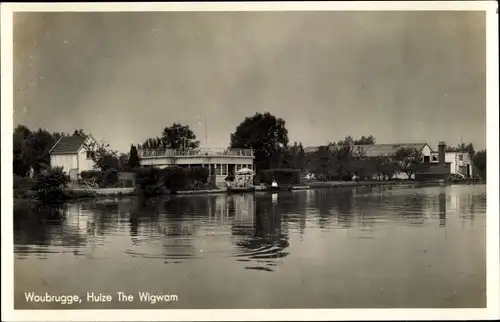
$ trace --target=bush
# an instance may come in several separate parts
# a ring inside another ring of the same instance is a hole
[[[112,187],[116,187],[116,186],[118,182],[118,171],[115,169],[108,169],[103,172],[102,173],[102,177],[100,182],[98,182],[99,186],[99,187],[104,188]]]
[[[260,182],[270,185],[274,179],[279,184],[300,184],[300,170],[296,169],[283,169],[270,169],[261,171],[260,176]]]
[[[70,182],[69,176],[66,175],[62,170],[62,168],[51,168],[42,170],[38,175],[35,182],[33,187],[36,192],[36,196],[40,201],[48,203],[56,203],[61,201],[64,199],[63,188],[66,187],[68,182]]]
[[[82,180],[89,181],[95,179],[95,182],[100,182],[102,178],[102,172],[98,170],[90,170],[88,171],[82,171],[80,174]]]
[[[155,167],[140,168],[136,170],[137,179],[136,180],[138,187],[145,196],[150,196],[162,194],[167,190],[174,194],[178,191],[183,190],[191,190],[210,189],[211,185],[209,182],[209,174],[208,169],[201,167],[197,167],[185,168],[177,166],[172,166],[163,169],[153,168]]]
[[[32,190],[34,183],[32,179],[28,177],[23,177],[15,175],[14,174],[13,181],[13,197],[15,198],[19,198],[24,199],[29,197],[30,195],[30,191]]]
[[[136,171],[136,182],[141,193],[146,197],[160,195],[164,193],[165,189],[163,177],[163,170],[158,168],[152,167],[146,167],[144,168],[138,168]]]
[[[199,167],[184,168],[184,172],[186,173],[186,177],[191,181],[195,181],[203,183],[207,183],[207,181],[209,176],[209,172],[208,168],[206,168],[198,166]]]
[[[187,172],[184,168],[176,166],[166,167],[168,168],[163,169],[163,184],[171,193],[175,193],[180,190],[186,187],[188,183]]]

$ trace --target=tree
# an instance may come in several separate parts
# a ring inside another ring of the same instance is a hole
[[[392,160],[390,156],[381,155],[371,158],[371,160],[374,164],[374,168],[376,175],[377,175],[379,180],[383,178],[392,179],[396,171],[396,166]]]
[[[271,158],[276,152],[287,146],[288,142],[288,131],[285,126],[286,122],[282,119],[274,116],[269,113],[257,113],[250,117],[246,117],[236,128],[235,132],[231,134],[231,148],[250,149],[254,150],[256,170],[269,169],[271,165]]]
[[[129,151],[128,165],[130,169],[135,169],[139,167],[140,166],[140,162],[137,148],[133,145],[131,145],[130,152]]]
[[[88,140],[84,143],[84,147],[86,151],[90,151],[92,159],[95,163],[94,168],[100,168],[103,172],[109,169],[114,169],[119,170],[119,161],[117,155],[117,151],[112,150],[109,145],[103,142],[97,143],[93,140]]]
[[[119,170],[122,171],[128,171],[130,170],[129,163],[129,153],[120,153],[119,157],[118,155],[118,160]]]
[[[169,127],[165,127],[162,133],[162,138],[163,146],[169,149],[195,149],[199,147],[200,143],[199,141],[196,141],[196,136],[189,126],[184,126],[178,123],[173,123],[173,125]]]
[[[477,152],[474,156],[473,161],[473,165],[478,174],[482,179],[486,179],[486,172],[487,168],[486,165],[487,161],[486,154],[486,150],[484,150]]]
[[[78,129],[80,130],[75,130],[73,134],[73,136],[87,136],[87,134],[82,130],[84,129]]]
[[[467,143],[469,144],[462,143],[456,146],[450,146],[446,147],[446,151],[449,152],[466,152],[470,154],[471,158],[474,157],[475,151],[473,143]]]
[[[139,145],[140,148],[144,150],[154,150],[164,148],[162,140],[162,138],[158,137],[154,138],[148,138],[147,141],[146,139],[142,145]]]
[[[354,161],[356,157],[353,153],[353,148],[351,144],[348,144],[349,141],[345,141],[346,144],[342,145],[337,145],[332,147],[333,149],[335,159],[335,163],[336,172],[341,181],[346,178],[350,178],[353,172],[355,172],[353,167]]]
[[[25,142],[31,134],[31,132],[26,126],[22,125],[18,125],[15,129],[13,133],[13,170],[14,174],[18,175],[23,177],[27,175],[30,167],[28,161],[23,158],[23,150]]]
[[[40,128],[35,132],[31,132],[28,136],[24,141],[22,147],[21,154],[21,158],[23,162],[33,169],[35,173],[39,173],[41,169],[46,168],[50,166],[50,156],[49,152],[55,143],[54,137],[49,132],[45,130]]]
[[[332,146],[329,145],[325,146],[320,146],[317,151],[309,155],[308,166],[310,172],[314,173],[316,177],[328,180],[335,176],[335,170],[333,166],[335,162],[335,156],[330,147]]]
[[[376,142],[375,137],[371,135],[367,136],[363,136],[359,139],[358,140],[354,140],[354,144],[357,145],[374,145]]]
[[[401,147],[397,150],[395,154],[394,159],[399,170],[407,174],[409,180],[418,170],[422,163],[422,152],[414,148]]]

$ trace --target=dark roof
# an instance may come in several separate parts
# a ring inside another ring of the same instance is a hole
[[[74,154],[78,152],[78,151],[84,143],[87,137],[85,136],[81,136],[73,135],[71,136],[65,136],[60,139],[54,146],[51,150],[49,154]]]
[[[367,157],[371,157],[383,155],[391,155],[395,153],[398,149],[402,147],[409,148],[414,148],[418,150],[422,150],[428,144],[424,143],[398,143],[394,144],[385,144],[363,145],[352,145],[354,151],[362,151]],[[308,147],[304,149],[305,153],[309,153],[317,151],[319,147]]]

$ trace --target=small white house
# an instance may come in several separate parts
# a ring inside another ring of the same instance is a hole
[[[86,148],[89,144],[96,143],[95,139],[91,136],[85,136],[73,135],[71,136],[64,136],[59,139],[49,152],[50,154],[50,161],[51,167],[62,167],[64,172],[72,176],[76,176],[83,171],[87,171],[95,169],[95,163],[92,158],[91,152]]]

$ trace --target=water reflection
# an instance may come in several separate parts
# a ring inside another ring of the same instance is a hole
[[[291,192],[276,194],[218,195],[162,198],[146,201],[134,199],[112,199],[70,203],[58,208],[29,205],[16,205],[14,222],[16,254],[21,258],[28,255],[71,251],[76,254],[90,254],[98,247],[105,246],[108,239],[126,230],[132,244],[124,248],[125,253],[135,257],[170,259],[189,259],[202,257],[203,253],[196,244],[199,240],[221,238],[237,247],[232,253],[227,253],[228,249],[219,251],[217,255],[236,256],[240,262],[258,259],[284,258],[288,255],[289,231],[297,231],[302,241],[307,228],[316,226],[322,230],[335,228],[348,229],[356,226],[365,231],[374,231],[378,225],[401,223],[405,225],[422,226],[437,213],[440,227],[445,227],[450,213],[456,213],[461,221],[473,221],[476,211],[484,211],[486,198],[484,193],[460,193],[459,189],[440,187],[408,190],[383,189],[377,188],[340,189],[334,193],[329,189]],[[433,211],[434,204],[438,208]]]
[[[212,293],[215,285],[201,279],[205,274],[216,279],[220,274],[223,281],[229,273],[236,278],[235,291],[255,284],[280,298],[271,285],[274,280],[283,287],[282,292],[288,293],[292,286],[299,288],[311,299],[306,306],[313,307],[319,303],[331,303],[332,294],[341,294],[345,287],[362,290],[358,295],[352,294],[352,303],[369,303],[390,301],[407,307],[410,295],[395,290],[402,285],[412,285],[413,289],[422,290],[416,302],[426,304],[430,294],[455,290],[456,286],[474,282],[481,287],[484,263],[482,247],[485,231],[486,194],[484,186],[440,186],[442,187],[328,189],[285,192],[274,194],[264,193],[233,195],[180,196],[145,200],[132,198],[108,199],[69,203],[57,208],[42,207],[27,203],[16,204],[14,210],[14,238],[16,263],[43,268],[40,273],[52,284],[62,281],[73,286],[78,284],[66,270],[97,274],[102,270],[120,275],[119,287],[123,280],[139,279],[152,287],[192,271],[190,278],[199,278],[194,286],[204,296]],[[461,303],[483,300],[483,294],[478,292],[472,297],[464,297]],[[46,275],[55,267],[62,267],[53,281]],[[81,288],[85,291],[91,286],[98,288],[97,282],[88,281]],[[226,299],[234,299],[234,293],[228,291]],[[380,297],[381,286],[387,290],[384,297]],[[337,298],[332,302],[339,303],[344,298]],[[432,289],[439,284],[442,289]],[[142,271],[138,276],[136,268]]]
[[[275,266],[279,264],[273,259],[283,258],[289,254],[284,250],[289,246],[288,237],[282,226],[283,216],[284,212],[278,209],[275,194],[271,195],[266,194],[258,198],[258,202],[252,203],[251,217],[253,217],[252,226],[246,225],[246,229],[242,229],[232,230],[242,237],[236,244],[240,250],[234,255],[239,258],[238,261],[245,262],[252,262],[256,265],[245,266],[246,269],[252,269],[270,271],[274,271],[268,266]]]
[[[441,227],[445,227],[446,225],[446,195],[444,191],[443,191],[439,193],[439,216],[440,222],[439,226]]]

